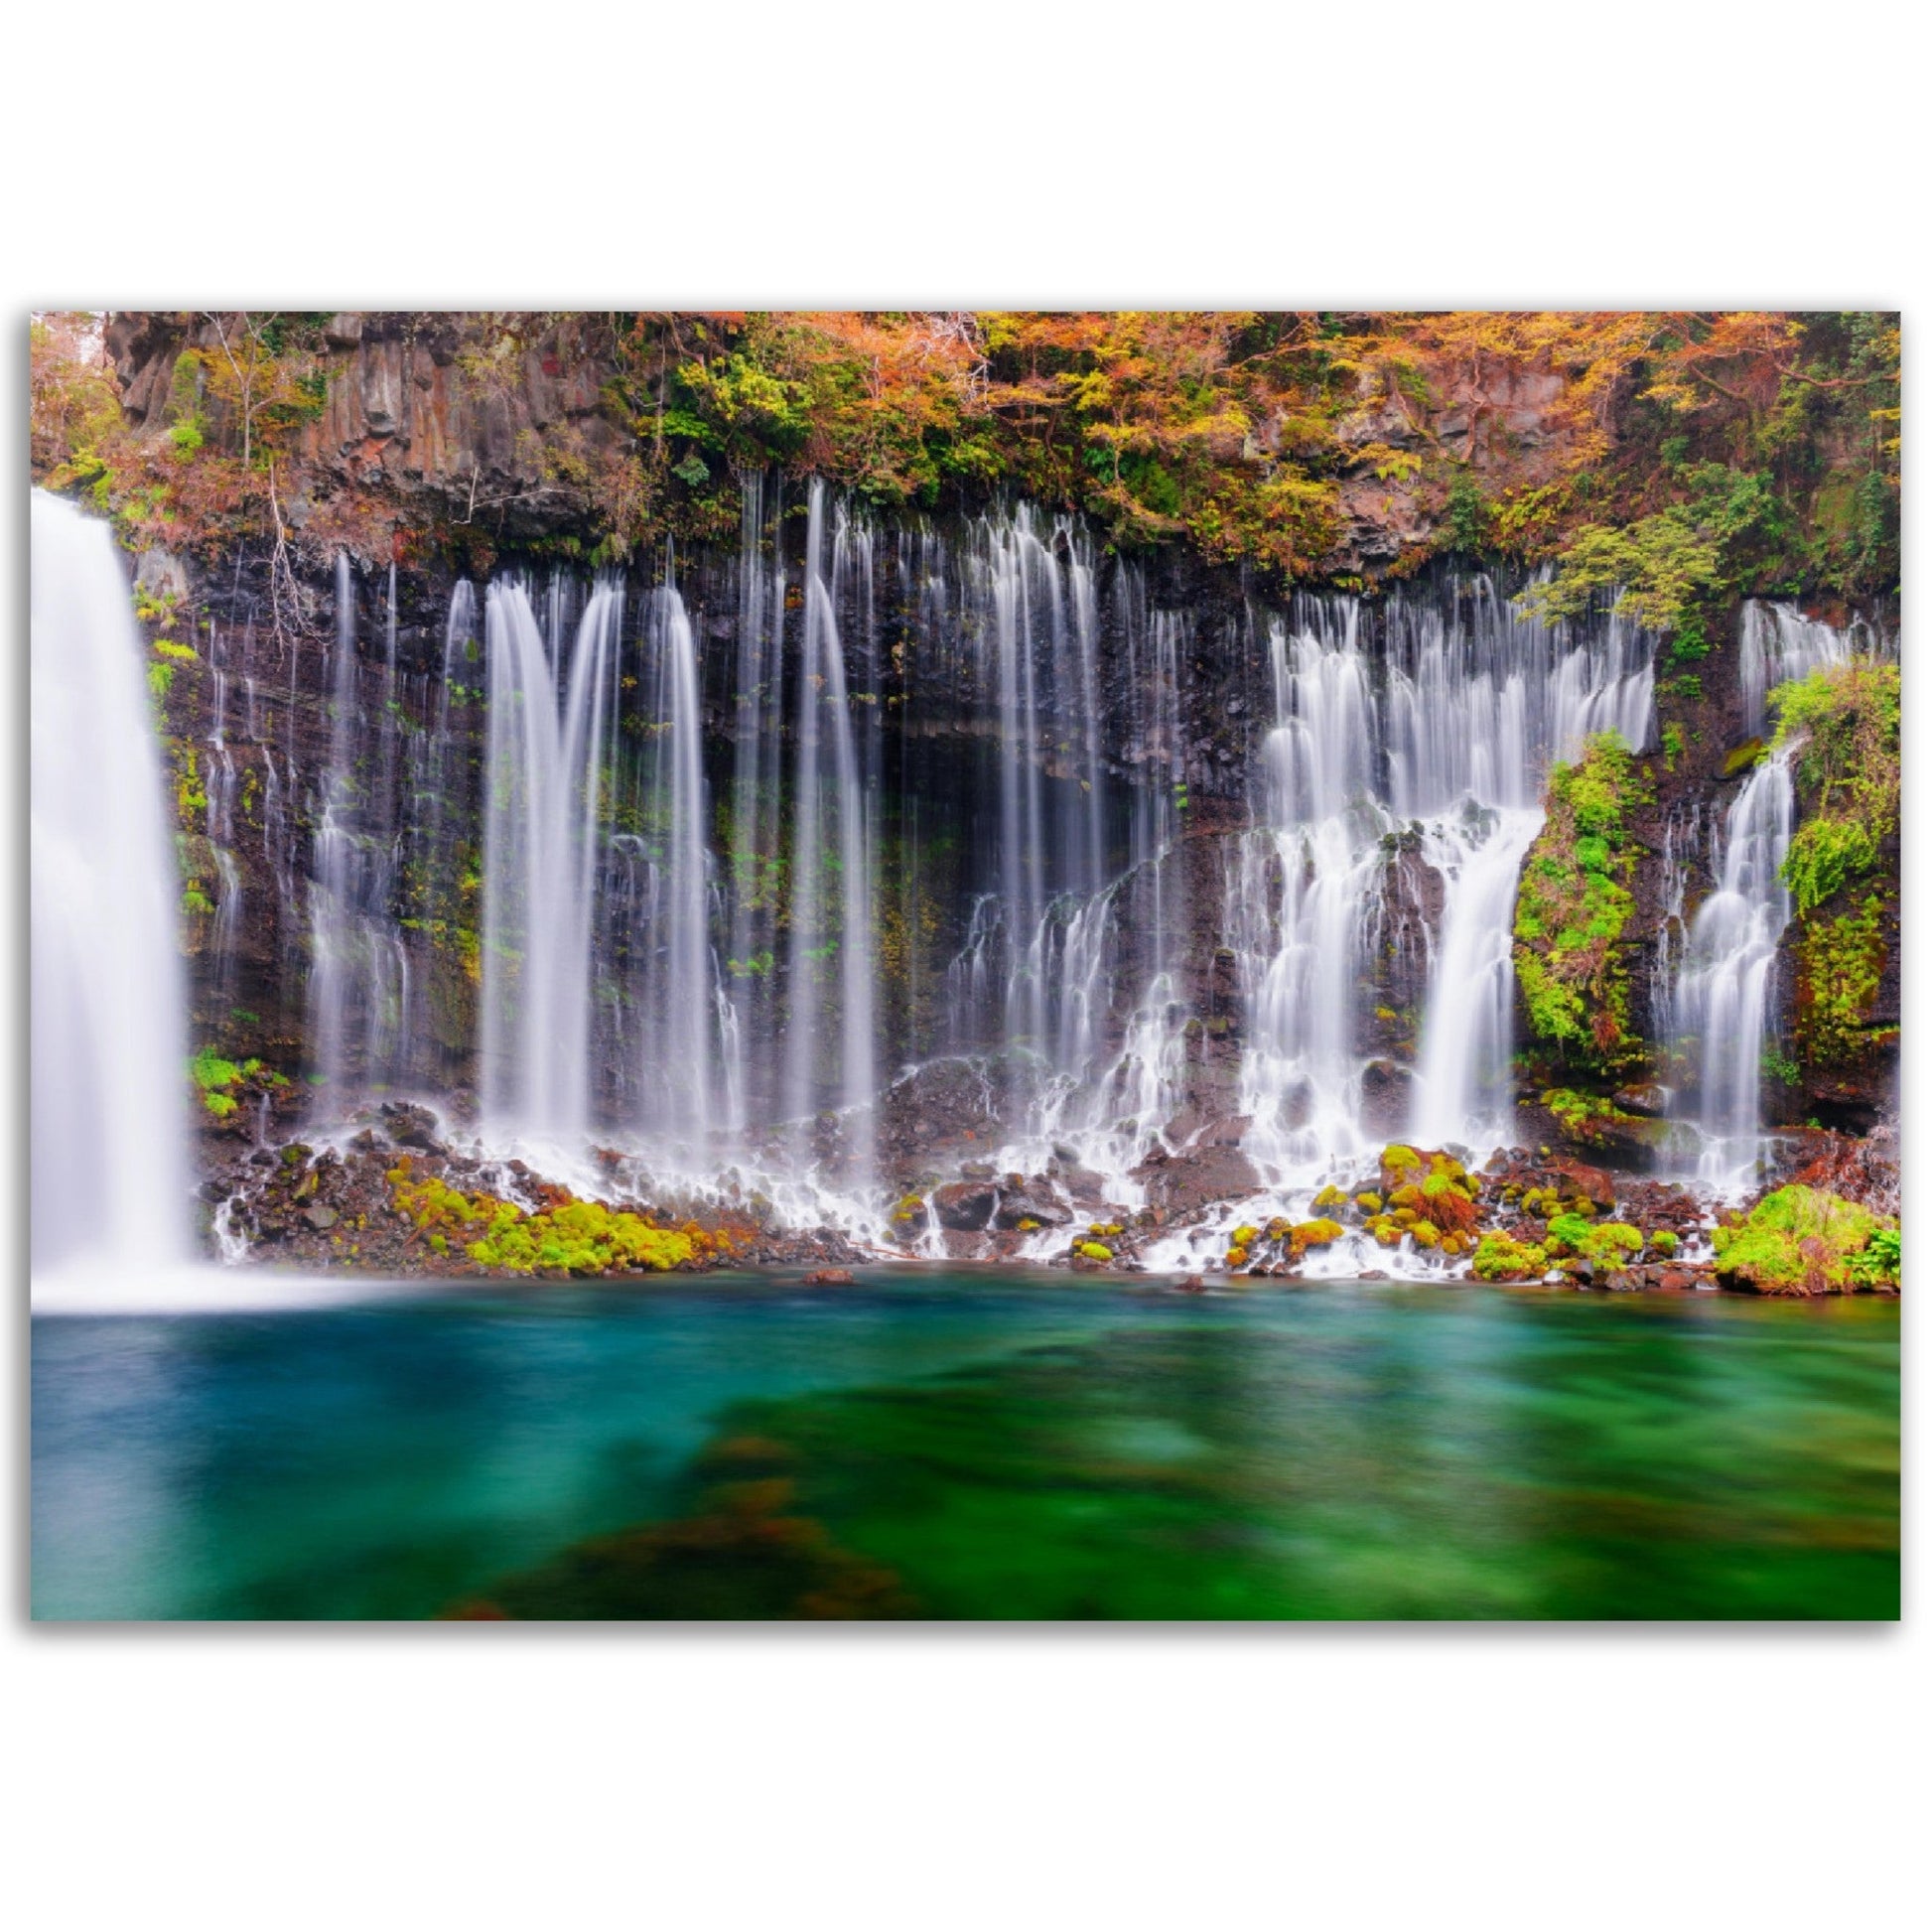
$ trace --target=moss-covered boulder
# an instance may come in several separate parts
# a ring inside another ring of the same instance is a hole
[[[1718,1227],[1714,1236],[1719,1281],[1725,1287],[1770,1295],[1807,1296],[1897,1288],[1899,1277],[1899,1242],[1896,1228],[1869,1209],[1827,1192],[1792,1183],[1767,1194],[1740,1222]]]
[[[1343,1237],[1344,1229],[1337,1221],[1325,1217],[1313,1219],[1297,1224],[1290,1230],[1288,1238],[1288,1252],[1292,1260],[1299,1261],[1311,1249],[1326,1247]]]
[[[1627,1223],[1596,1221],[1574,1211],[1551,1218],[1545,1233],[1546,1250],[1550,1256],[1574,1256],[1594,1266],[1619,1266],[1642,1251],[1645,1238],[1639,1229]]]
[[[1475,1248],[1471,1268],[1476,1278],[1488,1282],[1518,1282],[1539,1280],[1548,1268],[1548,1255],[1542,1246],[1518,1241],[1499,1231],[1491,1231],[1482,1235]]]

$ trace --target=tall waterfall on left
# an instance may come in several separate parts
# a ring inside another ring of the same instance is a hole
[[[32,1267],[37,1277],[68,1270],[150,1272],[188,1259],[189,1234],[183,975],[176,931],[175,867],[164,809],[164,776],[143,676],[141,642],[108,528],[64,501],[36,490],[31,509]]]

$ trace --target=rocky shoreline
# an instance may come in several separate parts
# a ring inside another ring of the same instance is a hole
[[[1785,1141],[1779,1168],[1747,1201],[1725,1207],[1680,1182],[1615,1173],[1544,1147],[1498,1150],[1473,1171],[1454,1152],[1390,1143],[1354,1176],[1321,1187],[1299,1218],[1276,1212],[1250,1161],[1235,1148],[1209,1144],[1171,1155],[1160,1149],[1134,1173],[1147,1204],[1108,1200],[1106,1180],[1057,1153],[1033,1175],[967,1162],[957,1178],[905,1192],[888,1210],[881,1240],[836,1225],[795,1226],[735,1169],[706,1188],[664,1178],[618,1149],[593,1149],[598,1184],[571,1188],[518,1158],[491,1159],[458,1126],[415,1102],[387,1101],[359,1111],[342,1136],[243,1147],[239,1134],[206,1136],[204,1187],[209,1248],[227,1263],[431,1279],[503,1277],[561,1281],[738,1269],[808,1269],[812,1285],[849,1283],[854,1265],[922,1261],[1179,1277],[1184,1288],[1217,1282],[1407,1278],[1621,1291],[1695,1292],[1718,1288],[1764,1294],[1896,1293],[1899,1192],[1893,1126],[1860,1139],[1815,1129]]]

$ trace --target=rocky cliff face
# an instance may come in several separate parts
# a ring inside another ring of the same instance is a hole
[[[459,582],[523,570],[575,611],[587,573],[573,567],[607,472],[634,436],[608,399],[618,360],[598,318],[556,318],[501,354],[487,316],[343,314],[315,325],[324,400],[283,459],[277,506],[293,536],[279,560],[263,537],[137,558],[136,583],[162,660],[184,865],[184,926],[196,966],[196,1036],[286,1071],[295,1084],[260,1096],[277,1119],[298,1117],[312,1072],[317,859],[349,703],[357,784],[386,786],[385,827],[361,832],[410,1049],[383,1077],[464,1097],[475,1085],[485,710],[481,625],[451,626]],[[1268,634],[1301,619],[1278,585],[1174,543],[1105,564],[1095,654],[1093,757],[1108,797],[1105,838],[1124,863],[1131,821],[1159,800],[1173,840],[1156,910],[1120,921],[1095,1046],[1121,1051],[1150,974],[1171,971],[1177,1003],[1170,1125],[1180,1140],[1239,1133],[1240,1067],[1254,1040],[1254,969],[1231,936],[1243,922],[1275,935],[1290,880],[1244,861],[1267,822],[1265,752],[1281,703]],[[874,518],[880,570],[868,660],[847,628],[847,680],[886,720],[879,877],[897,893],[874,1058],[883,1070],[944,1052],[958,962],[970,951],[975,895],[994,842],[988,758],[1011,728],[960,656],[933,658],[914,552],[925,541],[957,561],[977,540],[964,513]],[[1670,961],[1708,881],[1683,853],[1722,820],[1751,761],[1734,603],[1696,667],[1659,661],[1652,742],[1634,747],[1643,781],[1630,824],[1634,910],[1617,942],[1649,1064],[1621,1071],[1616,1127],[1548,1111],[1541,1096],[1576,1076],[1541,1050],[1518,1010],[1522,1140],[1566,1141],[1641,1165],[1668,1082]],[[1371,583],[1360,621],[1372,630],[1391,598],[1454,615],[1472,593],[1468,567],[1414,562],[1440,539],[1446,505],[1421,457],[1448,451],[1489,489],[1533,489],[1565,460],[1579,431],[1560,377],[1478,359],[1418,397],[1372,383],[1335,433],[1362,461],[1340,480],[1337,568]],[[1364,1126],[1395,1134],[1413,1108],[1421,1022],[1445,920],[1445,885],[1415,826],[1387,839],[1368,913],[1372,936],[1349,1000]],[[1892,1102],[1899,990],[1896,894],[1877,912],[1873,984],[1833,1054],[1780,1062],[1762,1090],[1769,1120],[1863,1129]],[[680,545],[673,568],[697,640],[710,796],[729,794],[747,718],[734,670],[744,655],[746,554],[728,543]],[[165,440],[190,406],[191,352],[224,353],[221,320],[151,315],[112,318],[106,338],[138,435]],[[889,1154],[899,1182],[988,1139],[1001,1102],[985,1083],[935,1073],[897,1094]],[[1045,718],[1031,758],[1055,798],[1086,786],[1071,718]],[[1175,614],[1172,724],[1148,718],[1148,614]],[[1794,926],[1782,942],[1773,1039],[1798,1039],[1810,989]],[[632,603],[673,566],[661,554],[626,573]],[[957,841],[916,844],[918,814],[961,822]],[[357,669],[345,687],[336,636],[352,636]],[[277,568],[299,593],[286,620],[276,601]],[[203,386],[194,405],[206,418],[225,406]],[[784,675],[799,677],[795,626]]]
[[[481,313],[345,313],[310,319],[305,341],[327,400],[293,438],[289,523],[322,550],[345,542],[364,563],[387,563],[395,547],[508,555],[574,542],[611,513],[612,465],[638,442],[638,420],[613,401],[613,385],[625,370],[617,319],[578,315],[506,318]],[[1475,355],[1443,366],[1425,395],[1364,369],[1333,429],[1338,517],[1322,565],[1332,579],[1372,579],[1412,569],[1440,545],[1446,510],[1441,467],[1453,463],[1488,495],[1540,488],[1573,460],[1580,433],[1563,373]],[[230,412],[183,357],[221,358],[243,327],[243,318],[150,312],[113,315],[106,328],[106,350],[122,377],[126,411],[143,436],[159,441],[189,411]],[[1265,423],[1248,439],[1258,461],[1283,448],[1283,427]]]

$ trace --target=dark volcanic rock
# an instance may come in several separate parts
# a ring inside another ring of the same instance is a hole
[[[1053,1194],[1042,1176],[1021,1188],[1009,1187],[1002,1189],[993,1224],[1001,1230],[1018,1230],[1024,1221],[1032,1221],[1042,1226],[1056,1227],[1068,1224],[1072,1218],[1071,1212]]]
[[[989,1180],[964,1180],[945,1184],[934,1190],[931,1198],[933,1210],[944,1228],[951,1231],[967,1233],[983,1231],[989,1226],[997,1204],[998,1190]]]
[[[1557,1184],[1562,1186],[1567,1193],[1587,1199],[1600,1212],[1606,1212],[1613,1207],[1616,1196],[1616,1186],[1613,1175],[1603,1169],[1573,1160],[1561,1159],[1549,1163],[1549,1172]]]
[[[1163,1161],[1143,1166],[1135,1174],[1147,1187],[1149,1204],[1166,1217],[1189,1213],[1211,1202],[1242,1197],[1259,1189],[1261,1176],[1248,1157],[1237,1149],[1208,1147],[1191,1149]]]
[[[1363,1123],[1376,1133],[1394,1136],[1402,1131],[1413,1110],[1414,1076],[1411,1069],[1387,1057],[1368,1061],[1362,1073],[1361,1102]]]

